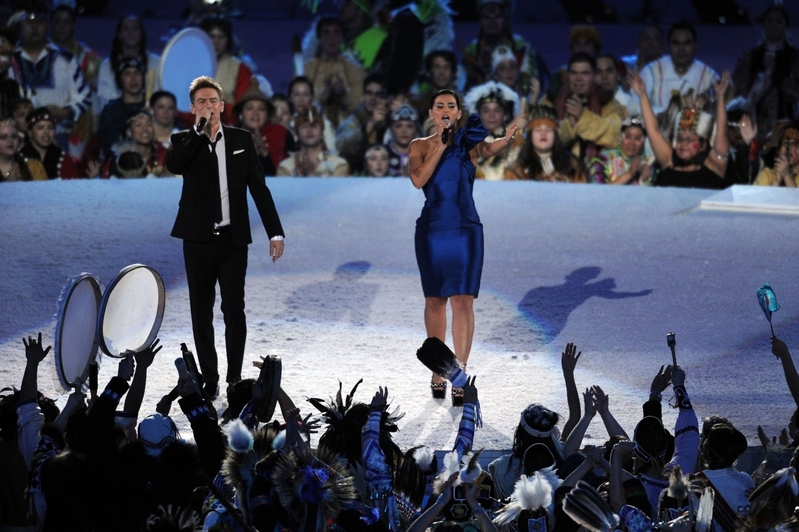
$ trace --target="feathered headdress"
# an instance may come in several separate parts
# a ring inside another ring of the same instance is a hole
[[[513,90],[502,83],[494,81],[490,81],[474,87],[464,96],[464,105],[468,113],[479,113],[479,109],[484,103],[491,102],[497,102],[503,109],[506,116],[506,122],[517,116],[520,112],[520,103],[518,94]]]
[[[552,485],[545,475],[538,471],[530,476],[522,475],[516,483],[514,491],[508,504],[498,511],[494,523],[500,526],[507,525],[526,516],[528,520],[538,520],[548,528],[552,518],[550,507],[552,503],[553,493],[558,485]],[[519,530],[527,528],[520,525]]]
[[[620,525],[620,518],[612,510],[608,504],[591,485],[584,481],[579,481],[576,487],[565,496],[563,503],[563,511],[577,523],[594,532],[608,532],[618,529]]]
[[[423,500],[427,483],[427,477],[435,473],[438,467],[438,462],[433,450],[424,446],[418,446],[410,449],[405,453],[399,471],[395,474],[394,491],[416,508],[421,507]]]

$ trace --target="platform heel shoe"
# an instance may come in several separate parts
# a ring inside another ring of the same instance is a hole
[[[444,399],[446,395],[447,385],[447,381],[436,382],[432,381],[430,385],[433,399]]]

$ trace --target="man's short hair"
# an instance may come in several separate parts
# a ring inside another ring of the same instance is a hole
[[[573,64],[578,63],[588,63],[591,67],[592,71],[595,72],[597,68],[596,61],[592,56],[583,52],[579,52],[573,55],[572,55],[568,62],[567,66],[567,70],[571,68]]]
[[[161,90],[153,93],[149,100],[149,107],[154,108],[156,103],[162,98],[167,97],[171,99],[176,106],[177,102],[175,95],[168,91]]]
[[[448,63],[454,75],[457,70],[457,59],[454,53],[449,50],[434,50],[425,57],[425,69],[428,73],[432,68],[433,60],[437,58],[442,58]]]
[[[669,29],[667,35],[667,39],[669,43],[674,32],[679,31],[689,31],[692,35],[694,42],[698,41],[697,33],[695,29],[691,23],[685,20],[681,20],[673,24]]]
[[[384,90],[386,87],[386,80],[384,74],[376,72],[369,74],[365,77],[363,84],[364,91],[368,85],[374,83],[379,84]]]
[[[339,18],[332,16],[324,16],[319,19],[316,25],[315,29],[316,37],[320,38],[323,31],[327,26],[338,26],[340,30],[343,30],[341,22]]]
[[[216,90],[221,101],[223,98],[223,91],[221,85],[214,79],[208,76],[202,76],[193,80],[190,85],[189,91],[190,101],[194,103],[194,97],[197,91],[202,89],[209,88]]]
[[[612,54],[608,53],[604,53],[596,57],[596,61],[597,61],[604,58],[606,59],[610,59],[614,66],[614,68],[618,73],[618,65],[616,59]]]
[[[290,82],[288,88],[288,93],[290,98],[290,96],[294,86],[299,83],[303,83],[308,85],[310,89],[311,96],[314,96],[314,90],[313,83],[308,77],[304,76],[295,76]]]
[[[64,4],[60,4],[52,10],[51,15],[51,20],[57,13],[62,11],[68,13],[74,23],[76,21],[77,15],[76,11],[68,5]]]

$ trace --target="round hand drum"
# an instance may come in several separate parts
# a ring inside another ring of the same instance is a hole
[[[98,346],[96,339],[97,316],[101,300],[101,291],[98,280],[91,274],[83,273],[70,279],[63,289],[59,299],[59,308],[56,318],[54,349],[54,355],[58,384],[61,390],[65,392],[80,386],[87,378],[90,364],[96,357]]]
[[[158,333],[162,322],[165,303],[165,292],[162,278],[153,268],[140,264],[133,264],[121,270],[107,288],[104,293],[97,318],[97,340],[102,351],[111,357],[123,358],[127,351],[138,352],[151,345]]]
[[[177,33],[167,44],[162,55],[160,66],[160,77],[163,90],[169,91],[176,96],[178,112],[190,112],[190,101],[188,93],[188,88],[194,79],[201,76],[215,77],[217,66],[216,55],[211,40],[205,32],[198,28],[187,28]]]

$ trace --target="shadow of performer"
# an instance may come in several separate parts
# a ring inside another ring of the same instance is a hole
[[[651,293],[652,289],[635,292],[615,291],[616,285],[614,278],[609,278],[591,282],[601,274],[601,267],[582,267],[567,275],[563,284],[554,286],[542,286],[531,289],[526,293],[517,307],[522,316],[503,326],[504,331],[495,339],[504,347],[516,350],[531,351],[544,347],[557,337],[566,325],[570,314],[591,297],[598,297],[606,299],[622,299],[645,296]]]

